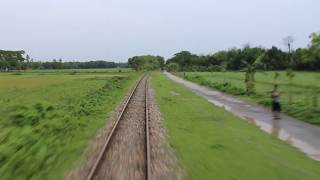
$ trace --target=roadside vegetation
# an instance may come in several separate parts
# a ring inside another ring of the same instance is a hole
[[[280,71],[275,71],[273,72],[257,72],[255,76],[255,93],[248,95],[247,92],[247,86],[245,80],[245,72],[188,72],[185,78],[196,83],[213,88],[226,93],[241,97],[247,100],[250,100],[268,107],[271,107],[271,93],[274,84],[278,84],[281,95],[282,108],[285,113],[309,123],[320,125],[320,73],[304,72],[296,72],[293,76],[290,72]],[[183,77],[183,73],[175,73],[180,76]]]
[[[104,70],[82,71],[69,70],[71,71],[37,71],[13,73],[4,73],[0,74],[0,175],[0,179],[62,179],[66,172],[74,166],[81,156],[87,146],[89,141],[96,133],[97,129],[101,128],[107,121],[107,115],[120,101],[136,81],[138,77],[138,73],[134,73],[129,71],[120,73],[116,70],[108,71]]]
[[[284,39],[284,43],[288,47],[288,51],[284,51],[279,48],[275,47],[268,49],[260,47],[251,47],[247,45],[242,48],[234,48],[223,51],[219,51],[213,54],[198,56],[187,51],[183,51],[176,54],[166,62],[166,69],[182,77],[202,85],[208,86],[224,92],[250,100],[269,107],[271,106],[270,95],[274,85],[278,84],[282,93],[281,98],[284,112],[299,119],[315,124],[320,124],[320,99],[319,95],[320,91],[319,81],[320,77],[317,71],[320,70],[320,33],[313,33],[309,36],[310,40],[309,46],[304,48],[292,49],[293,37],[288,37]]]
[[[281,180],[304,179],[315,180],[320,178],[320,163],[309,158],[306,155],[282,141],[261,131],[251,124],[236,117],[222,108],[217,107],[183,87],[170,80],[160,73],[153,73],[151,82],[154,89],[157,102],[163,116],[168,133],[169,141],[170,145],[175,149],[176,154],[187,174],[187,179],[238,179]]]

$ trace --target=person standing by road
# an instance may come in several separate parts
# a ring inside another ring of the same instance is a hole
[[[275,84],[273,89],[272,92],[272,96],[271,94],[272,100],[272,110],[274,115],[274,119],[280,119],[281,106],[280,99],[280,92],[278,90],[278,86],[279,85]]]

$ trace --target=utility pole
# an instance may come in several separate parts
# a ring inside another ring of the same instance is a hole
[[[292,43],[294,42],[294,38],[292,36],[288,36],[284,38],[283,41],[286,46],[288,46],[288,61],[290,64],[291,60],[291,53]]]

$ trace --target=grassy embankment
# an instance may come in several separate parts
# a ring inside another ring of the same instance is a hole
[[[85,70],[77,71],[74,70],[70,71],[39,71],[7,73],[0,73],[0,179],[63,179],[64,173],[73,167],[75,161],[78,161],[87,145],[90,138],[94,137],[97,129],[103,126],[106,122],[106,115],[119,103],[122,98],[135,82],[138,75],[127,71],[124,73],[117,73],[117,71],[91,71]]]
[[[265,133],[258,129],[253,125],[234,116],[230,113],[221,108],[217,107],[183,87],[166,78],[165,76],[159,73],[152,74],[152,85],[155,90],[157,102],[164,117],[166,126],[169,134],[169,142],[176,151],[176,153],[188,175],[188,179],[220,179],[218,180],[229,179],[248,180],[248,179],[271,180],[298,180],[302,179],[315,180],[320,179],[320,163],[309,158],[301,152],[296,149],[272,136]]]
[[[214,88],[219,90],[263,105],[269,107],[271,106],[271,93],[274,84],[278,84],[282,94],[281,99],[283,106],[283,111],[292,116],[307,122],[314,124],[320,124],[320,73],[297,72],[293,80],[287,77],[285,72],[279,72],[280,76],[275,79],[275,72],[258,72],[255,77],[256,81],[256,94],[248,96],[245,92],[246,89],[244,79],[245,76],[243,72],[188,72],[186,78],[187,79],[196,83]],[[177,73],[177,75],[183,77],[183,73]]]

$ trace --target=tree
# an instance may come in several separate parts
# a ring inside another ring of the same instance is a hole
[[[262,60],[266,67],[266,69],[271,70],[283,70],[287,68],[288,67],[288,63],[286,59],[287,59],[287,54],[280,49],[274,46],[272,46],[272,48],[267,50],[265,53],[265,57]]]
[[[309,36],[310,40],[310,43],[307,48],[299,48],[295,51],[293,51],[292,56],[292,63],[291,67],[294,69],[299,70],[320,70],[320,33],[313,33]]]
[[[160,56],[157,56],[146,55],[142,56],[135,56],[131,58],[128,59],[128,62],[129,66],[137,71],[144,70],[153,70],[161,68],[162,65],[160,64],[164,64],[164,58]]]
[[[177,62],[180,66],[181,67],[183,72],[185,77],[185,73],[188,67],[190,67],[191,63],[192,55],[189,51],[182,51],[180,52],[175,54],[173,59],[177,61]]]
[[[247,63],[246,68],[245,78],[246,90],[247,94],[250,95],[254,93],[255,93],[255,77],[254,79],[255,71],[255,66],[253,64]]]
[[[262,64],[262,60],[264,57],[264,55],[261,51],[261,54],[257,56],[257,55],[258,54],[254,53],[257,57],[254,61],[250,60],[245,61],[245,59],[243,62],[246,66],[245,72],[245,77],[246,91],[248,95],[254,94],[255,92],[255,75],[257,67],[263,66]]]
[[[290,55],[291,52],[292,44],[294,41],[294,37],[292,36],[288,36],[284,38],[283,37],[283,41],[284,45],[288,47],[288,51]]]
[[[24,65],[23,69],[28,69],[30,65],[30,57],[27,53],[25,60],[26,61]]]
[[[168,70],[170,72],[175,72],[179,70],[179,64],[172,62],[168,64],[166,64],[167,71]]]
[[[165,60],[164,58],[160,56],[156,56],[156,58],[158,61],[160,65],[160,69],[163,70],[164,70]]]
[[[304,51],[302,57],[304,62],[308,64],[309,64],[310,68],[311,69],[313,70],[320,69],[320,33],[313,33],[308,37],[311,39],[311,43],[309,44],[309,48]]]
[[[294,37],[292,36],[288,36],[284,38],[283,41],[286,47],[287,45],[288,49],[288,63],[291,63],[291,55],[292,45],[294,41]]]
[[[23,63],[25,60],[26,59],[22,56],[25,54],[25,51],[10,51],[0,50],[0,70],[12,69],[13,70],[19,70],[23,67]]]

